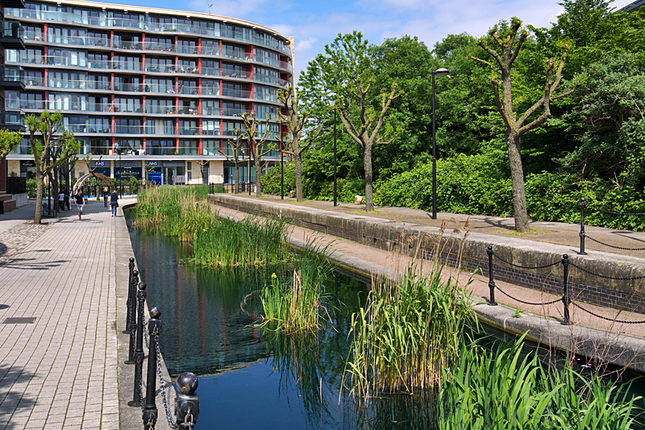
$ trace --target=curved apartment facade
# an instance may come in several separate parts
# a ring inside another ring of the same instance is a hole
[[[44,1],[26,1],[25,8],[5,8],[5,19],[19,22],[23,30],[25,49],[5,49],[5,70],[20,77],[24,82],[24,88],[5,90],[6,123],[19,124],[23,115],[45,110],[60,111],[65,115],[65,125],[81,143],[79,158],[89,156],[91,163],[77,162],[73,175],[79,177],[91,170],[119,179],[144,178],[164,184],[233,183],[232,165],[221,152],[227,153],[227,142],[242,125],[240,114],[245,113],[267,122],[277,148],[284,131],[279,123],[278,91],[291,84],[293,72],[292,51],[289,39],[266,27],[239,20],[202,13],[176,11],[80,1]],[[26,141],[8,157],[8,172],[29,177],[31,155]],[[266,157],[269,162],[278,160],[279,153],[275,150]],[[247,178],[249,173],[244,165],[241,178]]]

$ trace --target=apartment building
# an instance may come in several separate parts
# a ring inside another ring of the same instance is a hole
[[[233,166],[222,153],[229,150],[227,143],[234,135],[234,130],[243,128],[240,115],[244,113],[269,122],[261,126],[269,128],[276,149],[285,130],[279,123],[278,91],[291,83],[293,72],[292,51],[289,39],[266,27],[240,20],[203,13],[157,9],[83,1],[58,0],[26,1],[23,8],[5,2],[5,30],[19,27],[21,44],[5,45],[4,74],[14,77],[15,85],[4,90],[5,123],[17,127],[26,114],[37,114],[45,109],[64,113],[64,125],[81,143],[80,154],[72,175],[77,178],[91,171],[127,181],[130,177],[145,178],[165,185],[211,183],[234,183]],[[21,146],[6,158],[9,172],[29,177],[33,168],[28,142],[24,139]],[[279,151],[273,151],[266,156],[268,162],[279,162]],[[248,178],[245,161],[241,177]]]

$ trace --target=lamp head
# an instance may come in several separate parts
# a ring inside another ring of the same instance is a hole
[[[449,76],[449,72],[448,69],[444,68],[440,68],[432,71],[432,74],[438,77]]]

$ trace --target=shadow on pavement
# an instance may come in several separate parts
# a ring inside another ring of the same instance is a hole
[[[24,392],[11,391],[11,386],[19,379],[24,382],[33,378],[34,374],[26,371],[22,368],[18,367],[10,367],[3,364],[0,368],[0,390],[7,393],[0,405],[0,422],[8,424],[3,429],[9,430],[13,429],[24,428],[24,423],[13,423],[9,421],[12,415],[17,414],[24,410],[32,410],[37,400],[31,397],[25,396]]]

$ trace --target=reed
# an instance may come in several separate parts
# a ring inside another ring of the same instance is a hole
[[[297,259],[291,277],[281,277],[273,273],[270,279],[261,290],[260,296],[264,311],[264,326],[281,332],[290,333],[304,331],[314,331],[320,329],[323,321],[328,318],[329,314],[322,303],[325,294],[323,282],[329,275],[331,269],[324,254],[308,246]]]
[[[535,351],[522,355],[523,339],[512,345],[498,345],[490,349],[474,344],[462,344],[459,362],[453,367],[444,370],[444,383],[441,388],[437,422],[440,430],[523,430],[590,429],[613,430],[635,428],[636,402],[640,398],[629,398],[625,388],[606,383],[594,373],[587,377],[575,371],[568,362],[563,369],[550,368],[540,361]]]
[[[441,281],[441,266],[436,266],[429,277],[423,278],[416,275],[418,269],[412,265],[401,281],[393,283],[376,282],[369,294],[365,306],[352,316],[352,331],[354,339],[343,379],[348,382],[350,393],[356,397],[365,399],[380,393],[412,392],[438,386],[442,376],[442,369],[454,362],[458,352],[465,324],[474,318],[471,308],[468,294],[452,280],[445,282]]]
[[[196,230],[193,238],[194,256],[195,264],[205,266],[216,267],[250,265],[260,265],[288,261],[291,257],[290,249],[286,239],[287,229],[285,223],[279,220],[250,218],[244,220],[236,221],[221,217],[214,216],[209,224]]]

